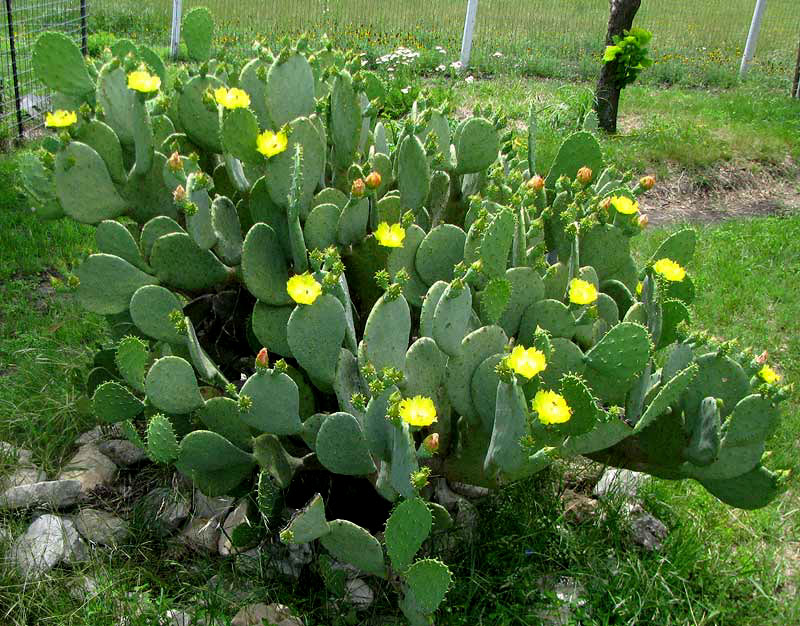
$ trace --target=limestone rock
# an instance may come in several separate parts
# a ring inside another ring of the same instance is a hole
[[[128,524],[122,519],[108,512],[96,509],[86,508],[77,514],[74,521],[77,530],[88,541],[102,545],[112,547],[120,545],[128,535],[129,531]]]
[[[195,516],[200,517],[221,519],[225,517],[230,509],[233,505],[234,499],[229,496],[208,497],[198,489],[194,489],[194,503],[193,512]]]
[[[634,542],[649,551],[657,551],[661,549],[663,541],[668,534],[668,529],[663,523],[652,515],[640,509],[640,511],[632,515],[631,524]]]
[[[162,533],[167,534],[176,531],[187,518],[190,512],[190,505],[189,498],[179,491],[163,487],[154,489],[143,498],[143,504],[145,508],[145,516],[151,519]]]
[[[242,608],[234,617],[230,626],[260,626],[265,623],[275,626],[303,626],[303,622],[292,614],[291,610],[286,606],[279,604],[273,604],[267,605],[262,603],[248,605]]]
[[[6,477],[0,481],[0,493],[12,488],[24,485],[28,485],[37,483],[47,481],[47,476],[43,471],[31,465],[19,467]]]
[[[561,501],[564,507],[564,514],[567,521],[577,524],[581,524],[590,519],[594,516],[599,502],[583,494],[566,489],[561,497]]]
[[[194,517],[188,523],[181,533],[181,539],[192,549],[213,553],[217,553],[220,536],[219,524],[218,520],[201,517]]]
[[[11,549],[11,557],[18,570],[26,578],[36,578],[47,572],[62,561],[72,562],[83,559],[86,553],[85,546],[72,522],[54,515],[46,514],[35,520],[29,527],[26,532],[15,541]]]
[[[370,607],[374,601],[374,593],[368,584],[362,578],[355,578],[346,582],[345,595],[345,602],[351,604],[358,610],[364,610]]]
[[[75,504],[81,492],[81,483],[77,480],[56,480],[18,486],[10,488],[0,494],[0,509],[17,509],[35,507],[48,507],[56,509],[66,508]]]
[[[644,474],[625,469],[609,468],[604,473],[595,487],[593,493],[595,497],[602,498],[611,495],[616,495],[631,499],[636,498],[638,491],[641,486],[649,477]]]
[[[242,500],[236,507],[225,519],[219,538],[218,547],[219,555],[226,556],[239,553],[252,546],[246,546],[234,547],[231,540],[235,529],[241,524],[248,523],[247,518],[249,507],[248,500]]]
[[[26,449],[17,447],[6,442],[0,441],[0,460],[11,463],[22,465],[30,464],[32,461],[32,452]]]
[[[88,493],[100,486],[106,486],[111,484],[116,476],[117,468],[116,464],[99,451],[96,445],[90,443],[81,446],[59,475],[60,480],[80,480],[82,494]]]
[[[129,467],[143,462],[148,460],[146,452],[128,440],[122,439],[114,439],[100,442],[97,446],[100,452],[106,456],[119,467]]]

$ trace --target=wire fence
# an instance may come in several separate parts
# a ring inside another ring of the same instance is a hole
[[[44,113],[51,109],[51,94],[43,84],[35,78],[32,63],[32,52],[34,43],[40,33],[51,30],[60,31],[74,38],[85,49],[87,33],[87,0],[0,0],[3,4],[0,40],[0,147],[5,147],[14,140],[18,141],[34,135],[42,128]]]
[[[184,12],[196,6],[208,6],[218,22],[220,43],[245,48],[256,38],[272,43],[287,35],[328,33],[336,43],[382,54],[401,45],[431,51],[440,46],[453,61],[458,58],[467,0],[207,0],[183,0]],[[506,68],[539,75],[578,78],[594,78],[602,51],[608,16],[608,0],[479,0],[472,61],[476,68],[502,71]],[[755,0],[644,0],[635,23],[654,32],[650,51],[657,64],[650,74],[658,82],[722,85],[735,79],[753,13]],[[789,80],[794,67],[795,45],[800,28],[800,3],[796,0],[768,0],[753,70]],[[171,0],[95,0],[95,13],[103,26],[129,32],[129,36],[149,36],[153,44],[168,45]]]

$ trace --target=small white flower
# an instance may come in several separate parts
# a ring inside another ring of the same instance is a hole
[[[440,65],[436,67],[436,71],[441,72],[442,72],[446,70],[446,66],[444,64],[440,64]]]
[[[475,79],[474,77],[470,75],[465,78],[465,82],[469,84],[473,83]]]
[[[463,64],[459,61],[454,61],[454,62],[450,64],[450,67],[454,69],[461,69],[462,65]]]
[[[500,51],[496,51],[492,56],[496,58],[501,58],[504,56]]]
[[[408,94],[410,90],[410,87],[404,87],[406,88],[402,88],[401,91],[404,94]]]

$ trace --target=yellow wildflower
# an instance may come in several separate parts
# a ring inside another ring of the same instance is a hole
[[[766,383],[771,385],[779,382],[782,378],[775,370],[768,365],[765,364],[758,372],[758,376]]]
[[[288,138],[286,133],[282,131],[277,133],[268,130],[258,135],[257,140],[257,151],[269,158],[286,151],[288,144]]]
[[[545,424],[555,424],[564,423],[570,420],[572,414],[572,410],[567,404],[563,396],[553,391],[540,390],[536,394],[532,402],[532,409],[537,412],[539,420]]]
[[[403,242],[406,234],[404,229],[400,223],[390,225],[386,222],[381,222],[378,226],[374,234],[378,242],[381,246],[393,248],[399,248],[403,247]]]
[[[52,128],[63,128],[71,126],[77,122],[77,116],[75,111],[57,110],[54,112],[48,112],[46,115],[45,126]]]
[[[437,420],[436,409],[433,402],[430,398],[417,395],[413,398],[401,400],[399,410],[400,416],[403,421],[413,426],[428,426]]]
[[[667,258],[663,258],[654,263],[653,268],[656,272],[667,280],[677,282],[683,281],[686,275],[685,269],[676,262]]]
[[[216,102],[225,108],[230,110],[240,108],[247,108],[250,104],[250,97],[248,93],[241,89],[237,88],[226,89],[225,87],[220,87],[214,90],[214,94]]]
[[[128,74],[128,80],[127,84],[128,88],[143,93],[150,93],[158,90],[161,85],[161,79],[157,76],[152,75],[145,70],[137,70]]]
[[[290,296],[296,303],[310,305],[318,298],[322,291],[321,285],[310,273],[305,273],[300,275],[296,275],[290,278],[287,282],[287,291]]]
[[[620,214],[631,215],[637,213],[639,209],[638,203],[626,196],[611,196],[611,204]]]
[[[597,290],[593,283],[576,278],[570,282],[569,289],[569,299],[571,303],[582,305],[590,304],[596,301],[598,297]]]
[[[533,347],[526,349],[521,345],[516,345],[507,359],[507,364],[513,371],[528,379],[532,378],[547,367],[545,354]]]

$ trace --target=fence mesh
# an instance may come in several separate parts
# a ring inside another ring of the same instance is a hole
[[[0,41],[0,147],[15,139],[20,139],[34,135],[42,127],[44,113],[51,108],[51,94],[34,76],[31,57],[34,43],[40,33],[50,30],[60,31],[74,38],[81,45],[82,26],[85,22],[86,3],[79,0],[0,0],[2,4],[2,13]]]

